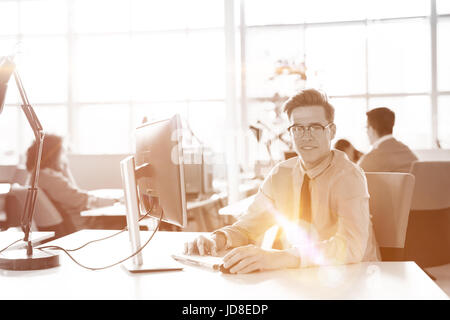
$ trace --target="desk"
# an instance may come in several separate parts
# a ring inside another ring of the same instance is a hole
[[[208,213],[205,208],[209,206],[220,206],[220,197],[216,194],[211,197],[203,200],[192,201],[188,201],[186,205],[188,214],[193,213],[194,217],[193,217],[197,224],[197,228],[200,230],[209,230],[212,228],[208,222]],[[79,213],[82,217],[101,217],[106,220],[117,223],[118,221],[126,223],[124,219],[126,215],[126,205],[121,203],[117,203],[111,206],[103,207],[82,211]],[[152,219],[144,219],[139,222],[140,225],[145,226],[150,230],[156,228],[157,222]]]
[[[99,271],[89,271],[78,266],[63,253],[60,254],[61,266],[52,269],[36,271],[0,271],[0,300],[9,299],[158,299],[177,300],[181,299],[196,300],[226,300],[271,299],[278,300],[307,299],[450,299],[414,262],[389,262],[365,263],[333,267],[282,270],[241,275],[230,275],[195,267],[187,266],[181,271],[160,272],[140,274],[131,274],[119,266]],[[128,234],[124,232],[117,237],[88,246],[73,255],[81,262],[93,266],[100,266],[112,263],[129,254]],[[162,251],[169,253],[178,252],[186,241],[200,233],[176,232],[158,232],[150,243],[143,251],[145,258]],[[107,230],[83,230],[48,243],[72,248],[91,240],[115,233]],[[142,231],[142,240],[147,239],[149,232]]]
[[[227,216],[229,214],[221,214],[219,209],[226,204],[228,197],[227,192],[223,191],[222,192],[204,196],[205,197],[187,201],[186,205],[188,213],[188,218],[192,218],[196,223],[196,228],[186,228],[190,231],[212,231],[228,223]],[[112,206],[105,207],[82,211],[80,214],[85,217],[109,217],[109,219],[117,218],[126,215],[126,206],[118,203]],[[255,193],[258,189],[261,182],[260,180],[251,180],[239,185],[239,191],[241,196],[246,197]],[[89,192],[100,197],[118,197],[123,196],[123,189],[97,189]],[[211,211],[211,208],[215,212],[219,212],[219,215],[215,216]],[[154,227],[154,223],[149,222],[150,225]],[[218,221],[214,221],[215,217]],[[144,221],[142,224],[146,224]]]
[[[199,200],[188,202],[187,207],[188,211],[190,211],[196,220],[198,226],[195,231],[212,231],[232,222],[228,219],[231,215],[221,213],[221,208],[228,203],[228,195],[226,191],[214,194],[206,199]],[[247,197],[256,193],[262,181],[257,179],[253,179],[245,182],[239,185],[239,195],[242,197]],[[215,212],[208,212],[207,207],[211,207]]]
[[[193,213],[198,225],[199,230],[208,230],[211,228],[208,223],[207,214],[206,207],[211,206],[220,206],[221,201],[227,196],[225,195],[214,194],[211,196],[201,200],[197,200],[187,201],[186,206],[188,213]],[[82,217],[102,217],[106,219],[115,221],[126,216],[126,206],[122,203],[116,203],[114,205],[87,210],[79,212]],[[94,191],[96,196],[107,197],[111,197],[114,195],[119,195],[121,190],[111,189],[102,189]],[[141,220],[141,225],[147,225],[150,230],[156,227],[156,222],[150,219]]]
[[[219,214],[222,215],[230,215],[235,217],[236,218],[246,213],[249,207],[254,200],[256,196],[257,195],[253,195],[251,196],[243,199],[237,202],[224,207],[219,210]]]

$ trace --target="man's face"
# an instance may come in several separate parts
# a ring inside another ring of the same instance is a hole
[[[291,136],[293,140],[297,153],[301,155],[304,164],[306,168],[312,168],[318,164],[329,155],[331,148],[331,141],[335,135],[336,128],[334,124],[330,124],[326,117],[324,108],[321,106],[307,106],[303,107],[298,107],[293,110],[290,116],[291,125],[298,125],[308,127],[308,126],[317,125],[324,127],[324,130],[305,130],[303,135],[291,131]]]

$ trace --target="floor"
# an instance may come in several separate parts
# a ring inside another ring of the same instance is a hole
[[[434,267],[426,268],[426,271],[433,275],[436,279],[435,281],[438,286],[450,297],[450,264],[445,264],[447,265],[438,266]]]

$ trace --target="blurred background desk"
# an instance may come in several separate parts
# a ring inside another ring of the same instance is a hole
[[[214,194],[201,196],[197,199],[190,200],[187,204],[188,214],[188,227],[185,231],[198,231],[196,232],[212,231],[225,225],[229,225],[235,221],[235,216],[223,214],[221,212],[222,208],[228,205],[228,197],[226,189],[222,186],[222,191]],[[262,181],[258,179],[251,179],[244,182],[239,185],[239,194],[242,200],[255,194],[256,194]],[[195,223],[189,225],[189,219]]]
[[[235,218],[231,215],[221,213],[220,209],[227,205],[228,198],[226,190],[217,193],[203,194],[194,199],[187,200],[188,224],[182,231],[193,231],[202,232],[211,231],[233,222]],[[101,217],[108,221],[118,223],[122,223],[124,228],[126,225],[126,208],[124,204],[116,204],[112,206],[82,211],[80,216],[89,217]],[[240,185],[239,189],[241,196],[245,198],[256,193],[262,180],[250,180]],[[97,189],[89,192],[95,195],[105,197],[117,197],[123,195],[123,189]],[[146,219],[140,222],[142,226],[146,226],[150,229],[155,227],[153,219]],[[168,229],[174,230],[172,227]]]
[[[253,201],[256,195],[252,195],[237,202],[224,207],[220,209],[219,210],[219,214],[223,216],[232,216],[235,218],[237,218],[242,215],[246,213],[249,207]]]

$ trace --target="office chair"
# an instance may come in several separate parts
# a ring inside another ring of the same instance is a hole
[[[32,223],[32,230],[37,231],[49,231],[50,228],[63,222],[63,217],[42,189],[39,189],[37,195],[35,210]],[[23,212],[27,194],[28,188],[15,183],[11,185],[11,189],[6,198],[6,203],[7,223],[8,227],[17,227],[21,225],[21,219]]]
[[[18,165],[15,169],[15,170],[14,174],[10,183],[17,183],[20,185],[26,185],[28,180],[29,174],[25,167],[19,166]]]
[[[366,173],[368,189],[370,195],[369,204],[376,239],[379,246],[382,261],[400,261],[404,260],[404,249],[411,202],[414,186],[414,176],[408,173],[376,172]]]
[[[414,190],[406,241],[405,253],[408,260],[413,260],[422,268],[442,265],[450,263],[450,161],[417,161],[412,164],[410,173],[414,175],[416,181]]]

